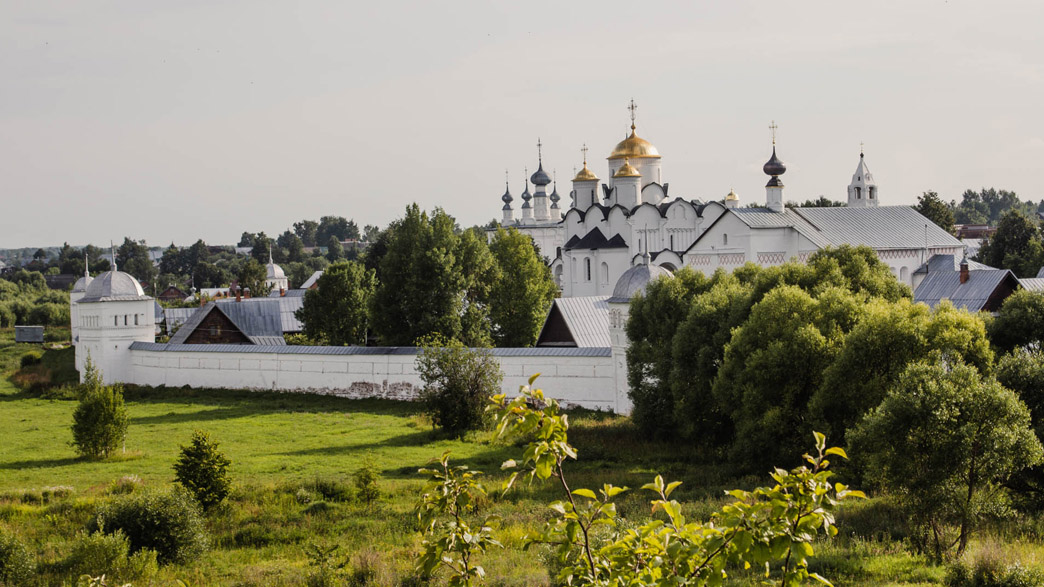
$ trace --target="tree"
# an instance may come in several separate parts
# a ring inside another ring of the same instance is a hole
[[[1035,275],[1044,262],[1044,242],[1037,222],[1031,219],[1018,210],[1012,210],[1005,214],[998,223],[996,233],[982,244],[976,259],[993,267],[1010,269],[1020,277],[1029,277]]]
[[[305,247],[313,247],[317,245],[317,239],[318,223],[312,220],[303,220],[300,222],[294,222],[293,227],[294,232],[302,241]]]
[[[318,281],[318,289],[306,291],[303,307],[297,311],[296,316],[304,325],[303,333],[310,339],[337,346],[353,344],[365,345],[368,323],[368,313],[371,300],[377,287],[375,273],[358,263],[349,261],[332,264],[325,271]]]
[[[999,350],[1008,351],[1021,347],[1030,347],[1041,350],[1044,340],[1044,293],[1026,290],[1020,290],[1015,292],[1003,302],[996,317],[990,322],[989,331],[991,341]]]
[[[192,283],[194,288],[221,287],[227,286],[230,282],[233,276],[229,272],[212,263],[204,262],[200,262],[195,266],[192,276]]]
[[[106,458],[115,450],[125,438],[129,420],[123,398],[122,387],[118,385],[107,386],[103,384],[101,374],[88,356],[85,366],[84,382],[78,389],[80,401],[73,414],[73,444],[81,455],[90,458]]]
[[[140,283],[148,285],[152,283],[157,275],[157,270],[153,263],[145,241],[134,241],[125,237],[122,245],[116,250],[117,266],[119,270],[130,274],[136,278]]]
[[[627,351],[629,394],[633,404],[632,419],[644,434],[651,437],[665,437],[674,430],[674,407],[669,386],[669,378],[673,363],[670,353],[664,351],[669,348],[678,326],[684,320],[693,297],[709,287],[710,281],[700,273],[684,268],[672,278],[662,278],[647,284],[645,293],[635,295],[630,304],[629,318],[626,329],[630,345]]]
[[[267,282],[267,271],[265,266],[260,263],[255,259],[251,258],[241,267],[238,277],[238,283],[240,287],[250,291],[251,296],[256,297],[262,297],[267,296],[272,287]]]
[[[344,258],[344,250],[340,242],[336,236],[331,235],[327,242],[327,253],[326,258],[332,263],[333,263]]]
[[[364,242],[371,243],[375,241],[380,232],[379,227],[374,225],[365,225],[362,235],[362,239]]]
[[[460,331],[456,338],[467,345],[477,347],[488,347],[492,345],[490,313],[492,287],[498,279],[499,267],[486,242],[484,233],[477,229],[469,229],[461,233],[456,240],[455,265],[461,278],[461,292]]]
[[[218,448],[218,443],[212,440],[207,432],[195,430],[189,445],[180,447],[180,454],[174,465],[175,481],[190,491],[204,510],[209,510],[218,505],[230,494],[232,482],[228,472],[231,462]]]
[[[254,247],[254,235],[249,232],[243,232],[239,241],[237,244],[238,247]]]
[[[416,358],[416,369],[425,386],[418,395],[434,424],[455,437],[462,437],[468,431],[481,428],[484,423],[484,413],[491,397],[499,391],[503,376],[498,363],[487,350],[466,348],[462,343],[439,336],[433,336],[420,340],[421,351]]]
[[[1044,443],[1044,351],[1019,349],[1002,357],[997,366],[997,379],[1005,387],[1014,391],[1027,406],[1031,416],[1031,427],[1038,440]],[[1017,473],[1007,481],[1008,486],[1023,497],[1022,503],[1037,511],[1042,507],[1044,494],[1044,467],[1038,464]]]
[[[809,423],[808,402],[822,383],[823,372],[840,352],[844,335],[856,324],[862,310],[862,301],[850,292],[836,287],[826,288],[815,297],[795,286],[785,285],[773,289],[753,307],[747,320],[734,331],[725,351],[723,363],[713,386],[713,394],[724,411],[729,414],[735,428],[735,438],[731,450],[732,461],[747,471],[786,462],[801,451],[801,433]]]
[[[272,249],[272,243],[270,238],[263,232],[259,232],[254,236],[252,248],[250,256],[260,264],[265,265],[269,262]]]
[[[489,248],[498,269],[489,294],[489,317],[492,324],[492,336],[497,347],[527,347],[535,344],[551,303],[557,291],[550,269],[537,254],[530,238],[513,228],[508,229],[498,228]]]
[[[925,191],[918,199],[918,204],[913,208],[918,212],[930,220],[935,224],[944,230],[951,233],[954,231],[954,214],[952,208],[941,199],[935,191]]]
[[[942,353],[951,360],[958,360],[973,366],[986,375],[991,371],[994,358],[982,319],[964,310],[956,309],[947,301],[932,309],[923,304],[914,304],[907,300],[892,303],[882,299],[871,299],[858,323],[845,337],[842,349],[837,357],[825,370],[822,384],[811,400],[811,409],[819,428],[840,439],[867,413],[881,403],[910,363],[926,360],[932,353]]]
[[[911,364],[886,398],[853,433],[853,448],[865,455],[870,475],[903,501],[911,516],[927,530],[935,558],[940,559],[955,544],[958,558],[963,554],[982,510],[1001,483],[1015,473],[1041,461],[1042,447],[1032,431],[1029,411],[1013,392],[1003,387],[995,380],[982,378],[974,367],[946,360],[940,355],[933,360]],[[956,526],[957,537],[951,542],[946,537],[947,525]]]
[[[285,231],[277,240],[278,248],[286,250],[286,260],[289,262],[300,262],[304,261],[306,256],[302,239],[295,234],[289,231]]]
[[[798,207],[842,207],[846,205],[844,202],[831,200],[824,195],[822,195],[813,200],[807,200],[799,204],[794,202],[787,202],[787,207],[791,208]]]

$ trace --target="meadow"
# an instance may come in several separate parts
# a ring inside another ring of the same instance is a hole
[[[229,390],[132,388],[125,391],[131,421],[124,450],[106,461],[79,460],[69,441],[74,402],[61,386],[73,381],[70,348],[46,350],[37,366],[20,368],[20,356],[39,348],[14,344],[9,330],[0,334],[0,524],[29,543],[37,555],[40,585],[75,584],[63,565],[98,506],[129,487],[160,488],[172,484],[174,460],[195,429],[208,430],[231,461],[235,488],[228,504],[206,515],[212,546],[201,558],[187,564],[166,566],[139,585],[269,585],[306,585],[315,568],[314,547],[336,547],[335,559],[346,561],[341,584],[406,585],[423,583],[413,570],[421,546],[414,511],[425,481],[416,471],[449,449],[453,461],[487,473],[486,484],[495,488],[503,478],[499,464],[521,454],[520,446],[497,443],[484,431],[456,441],[439,434],[413,403]],[[685,482],[677,495],[690,517],[705,518],[725,503],[724,489],[767,484],[768,476],[736,478],[726,466],[709,465],[684,445],[641,441],[628,419],[610,414],[579,411],[571,414],[571,439],[580,456],[570,469],[572,487],[597,487],[606,482],[638,488],[657,474]],[[942,583],[947,569],[913,552],[905,519],[886,497],[876,497],[846,507],[839,519],[840,537],[816,544],[815,570],[840,585],[922,585]],[[560,497],[555,486],[523,485],[505,496],[492,494],[480,507],[503,518],[496,534],[506,547],[482,557],[491,585],[547,585],[556,562],[545,548],[522,551],[523,538],[549,518],[546,504]],[[1025,566],[1044,566],[1041,529],[1033,520],[1008,520],[977,537],[970,556],[1022,561]],[[355,499],[352,474],[369,463],[379,471],[381,497],[373,504]],[[626,524],[649,516],[648,497],[635,489],[623,495],[618,508]],[[733,584],[747,584],[757,577],[737,571]],[[36,384],[45,379],[56,389]]]

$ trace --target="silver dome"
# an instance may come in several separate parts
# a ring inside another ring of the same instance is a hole
[[[114,301],[140,299],[146,299],[143,289],[135,278],[129,274],[118,271],[109,271],[101,274],[92,280],[87,287],[84,298],[80,302]]]
[[[91,283],[95,279],[88,275],[83,276],[85,277],[80,277],[74,284],[72,289],[72,293],[80,293],[85,292]]]
[[[668,270],[658,266],[644,263],[632,267],[623,273],[616,283],[612,297],[607,301],[617,303],[628,303],[635,294],[640,292],[644,293],[648,284],[657,279],[664,276],[673,277],[672,273]]]

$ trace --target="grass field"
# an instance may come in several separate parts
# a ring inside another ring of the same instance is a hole
[[[448,449],[455,460],[490,474],[491,485],[500,480],[499,464],[520,455],[520,447],[496,444],[483,432],[458,441],[437,435],[413,404],[304,395],[192,389],[127,389],[126,398],[131,420],[124,452],[107,461],[78,460],[69,440],[74,400],[41,398],[20,390],[10,376],[29,347],[0,337],[0,406],[0,524],[27,540],[39,555],[42,585],[72,584],[62,565],[98,504],[109,499],[112,483],[125,476],[138,476],[146,487],[163,487],[172,483],[172,462],[195,428],[209,431],[232,460],[236,488],[228,506],[207,517],[214,547],[190,565],[164,567],[144,585],[173,585],[175,577],[193,585],[304,585],[310,569],[306,549],[313,544],[339,546],[338,553],[351,559],[347,568],[379,585],[410,584],[420,541],[412,514],[423,482],[415,470]],[[678,494],[690,517],[705,517],[723,504],[723,489],[765,483],[768,477],[735,479],[726,468],[704,465],[683,446],[638,441],[627,418],[581,411],[572,415],[571,439],[581,455],[571,467],[573,487],[598,486],[604,482],[639,487],[657,473],[686,482]],[[853,506],[840,517],[841,539],[817,545],[816,570],[841,585],[939,584],[946,570],[912,554],[894,530],[904,520],[880,498]],[[521,552],[522,538],[548,518],[545,503],[559,497],[553,486],[524,487],[504,498],[492,498],[483,508],[504,518],[497,534],[507,548],[489,554],[483,561],[492,585],[547,585],[550,556],[542,550]],[[369,460],[380,470],[382,499],[374,506],[322,496],[320,485],[350,486],[350,474]],[[1026,565],[1044,562],[1038,538],[1005,533],[1003,538],[987,535],[976,542],[977,553],[1016,552]],[[69,350],[50,350],[41,363],[57,383],[68,380]],[[627,493],[618,505],[624,520],[638,520],[648,515],[647,498],[636,491]],[[71,496],[45,499],[44,487],[73,486]],[[734,584],[749,581],[740,573]]]

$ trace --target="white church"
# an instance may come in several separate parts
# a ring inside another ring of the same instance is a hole
[[[642,262],[642,253],[648,251],[653,264],[672,271],[686,265],[709,275],[719,268],[731,270],[751,261],[760,265],[778,265],[792,259],[803,260],[819,249],[846,244],[871,246],[901,282],[913,286],[913,273],[934,254],[961,255],[963,244],[909,206],[879,206],[879,191],[862,153],[847,191],[846,207],[785,208],[783,176],[787,169],[776,153],[774,123],[772,155],[762,169],[769,178],[763,207],[740,207],[739,197],[732,191],[721,201],[706,202],[668,197],[668,183],[663,180],[662,158],[656,147],[636,134],[635,105],[631,101],[631,134],[612,149],[607,158],[607,180],[602,182],[588,166],[585,145],[583,167],[572,180],[571,204],[563,214],[556,188],[548,195],[545,188],[552,182],[543,168],[539,150],[537,171],[527,179],[520,216],[516,217],[509,189],[504,193],[501,226],[512,226],[530,236],[550,263],[563,297],[610,296],[622,273]],[[529,180],[536,187],[529,193]]]

